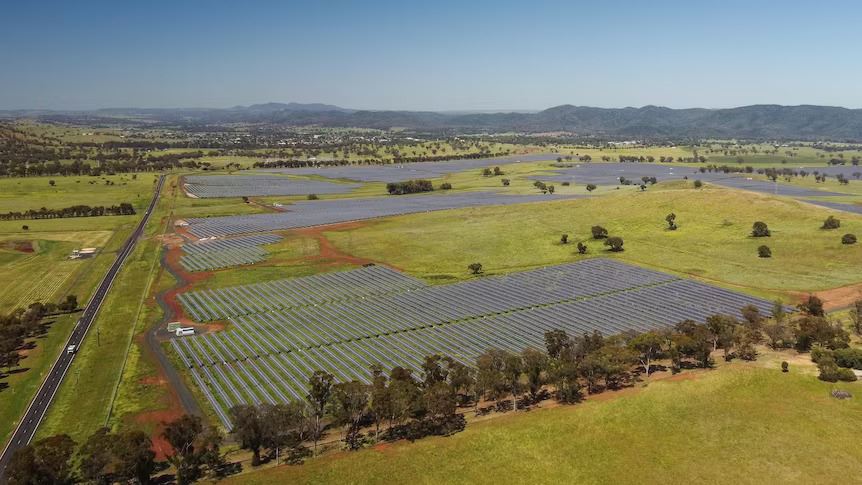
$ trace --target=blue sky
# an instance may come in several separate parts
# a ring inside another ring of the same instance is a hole
[[[5,2],[0,17],[0,109],[29,108],[80,109],[107,107],[223,107],[272,101],[321,102],[362,109],[484,110],[489,109],[540,109],[561,104],[619,107],[653,104],[674,107],[725,107],[762,103],[835,105],[862,108],[862,37],[854,29],[862,15],[862,1],[621,1],[560,2],[354,1],[321,0],[312,2],[216,1],[40,1]]]

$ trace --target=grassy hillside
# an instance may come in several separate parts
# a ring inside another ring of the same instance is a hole
[[[658,382],[607,401],[598,398],[576,406],[537,410],[472,424],[465,431],[448,438],[430,438],[411,443],[403,442],[354,453],[340,453],[291,467],[285,466],[235,477],[227,483],[392,483],[393,479],[400,483],[656,483],[847,483],[847,479],[862,473],[862,450],[856,445],[862,429],[862,402],[857,398],[840,401],[829,396],[832,386],[808,376],[736,363],[714,371],[683,375],[683,379]],[[857,384],[837,385],[857,394],[862,388]]]
[[[353,255],[391,264],[416,275],[439,280],[468,278],[467,264],[481,261],[487,273],[502,273],[581,259],[575,248],[576,241],[586,241],[589,255],[613,256],[631,262],[699,277],[733,287],[742,287],[767,296],[787,291],[810,291],[860,282],[859,265],[862,261],[862,247],[841,245],[840,238],[845,232],[862,233],[862,217],[828,210],[786,198],[708,186],[701,190],[692,189],[689,181],[658,184],[645,192],[615,190],[601,197],[537,204],[473,208],[409,215],[364,223],[357,229],[326,233],[339,249]],[[625,240],[624,253],[607,253],[601,241],[591,240],[590,227],[599,224]],[[750,238],[752,223],[759,220],[767,222],[773,234],[768,238]],[[834,232],[818,229],[828,214],[837,214],[843,226]],[[669,231],[664,219],[669,212],[676,213],[679,230]],[[764,243],[772,248],[772,259],[757,258],[757,247]],[[558,242],[562,233],[570,234],[568,246]]]

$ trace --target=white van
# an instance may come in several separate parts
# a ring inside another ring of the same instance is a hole
[[[176,329],[176,331],[175,335],[178,337],[188,336],[196,334],[195,333],[195,329],[191,327],[181,327]]]

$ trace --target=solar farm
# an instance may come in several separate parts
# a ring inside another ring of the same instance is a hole
[[[491,192],[471,192],[464,193],[400,196],[391,196],[371,198],[301,201],[291,204],[286,212],[237,216],[212,217],[208,218],[188,218],[189,232],[200,238],[219,237],[265,231],[281,230],[421,212],[492,205],[505,205],[532,202],[562,200],[567,196],[551,195],[508,195]]]
[[[610,334],[666,327],[686,319],[703,322],[708,316],[719,313],[739,316],[741,307],[752,304],[765,313],[771,310],[771,302],[701,283],[607,259],[588,260],[447,285],[431,285],[381,266],[184,294],[179,297],[188,314],[199,321],[229,320],[231,324],[227,331],[174,340],[170,344],[223,424],[230,426],[226,410],[239,403],[284,402],[305,397],[307,379],[316,369],[331,372],[337,379],[369,382],[369,365],[379,364],[388,370],[398,365],[418,372],[423,356],[440,353],[472,366],[477,356],[491,348],[520,351],[528,347],[544,348],[544,332],[560,328],[574,335],[595,331]]]
[[[203,198],[237,197],[246,196],[283,196],[317,194],[335,194],[346,193],[358,187],[358,185],[323,181],[291,178],[284,176],[262,175],[207,175],[203,176],[186,176],[184,185],[186,192],[194,197]]]
[[[343,179],[366,182],[399,182],[419,178],[438,178],[448,174],[469,170],[522,162],[530,162],[552,160],[560,156],[556,154],[531,154],[497,158],[464,159],[430,162],[396,163],[377,165],[356,165],[269,169],[265,170],[269,172],[303,176],[318,176],[328,178]]]
[[[183,245],[182,249],[184,254],[179,261],[187,271],[204,271],[255,263],[264,260],[267,254],[266,250],[262,246],[280,241],[283,237],[273,234],[261,234],[228,239],[203,240]]]

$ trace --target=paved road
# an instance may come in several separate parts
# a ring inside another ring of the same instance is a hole
[[[10,459],[16,450],[30,443],[39,425],[69,369],[76,354],[67,353],[66,348],[70,345],[81,347],[89,329],[124,262],[134,249],[138,240],[142,235],[162,189],[165,177],[160,175],[152,200],[143,217],[134,231],[119,251],[115,260],[88,303],[68,340],[47,376],[0,456],[0,482],[4,482],[3,476]]]

